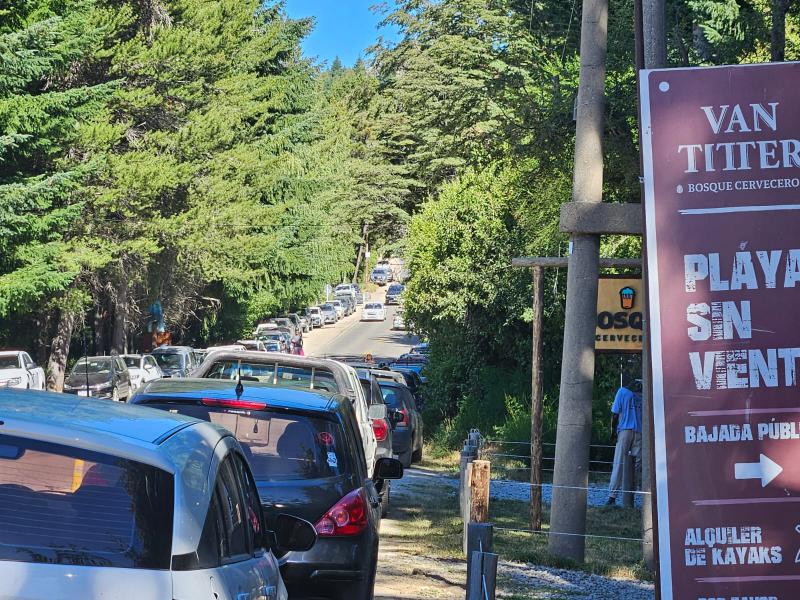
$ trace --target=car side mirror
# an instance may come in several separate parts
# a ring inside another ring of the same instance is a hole
[[[303,552],[310,550],[315,544],[317,539],[317,532],[313,525],[309,522],[300,518],[282,513],[276,517],[274,527],[275,539],[279,550]]]
[[[403,421],[405,417],[401,411],[397,409],[390,409],[389,413],[389,417],[392,424],[396,425]]]
[[[402,464],[399,460],[391,458],[381,458],[376,463],[374,471],[374,479],[383,479],[387,480],[396,479],[401,479],[404,473],[404,469]]]
[[[378,404],[369,405],[368,416],[371,420],[386,419],[387,415],[387,406],[382,402]]]

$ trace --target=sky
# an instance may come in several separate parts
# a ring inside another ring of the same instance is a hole
[[[377,41],[378,37],[382,35],[388,40],[395,40],[396,32],[386,29],[377,29],[378,24],[382,18],[380,14],[373,14],[369,9],[373,4],[378,4],[380,0],[286,0],[286,9],[290,18],[296,18],[312,16],[316,21],[315,29],[303,43],[304,53],[309,57],[315,57],[321,61],[326,61],[329,66],[338,55],[345,66],[352,66],[359,57],[366,57],[366,49]]]

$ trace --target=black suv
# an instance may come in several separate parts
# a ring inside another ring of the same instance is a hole
[[[215,423],[232,431],[240,442],[251,466],[267,521],[271,528],[279,513],[287,513],[314,523],[319,538],[311,550],[304,552],[288,552],[280,558],[282,574],[292,599],[321,598],[336,600],[372,600],[377,562],[381,511],[379,494],[374,481],[369,478],[356,417],[350,401],[345,396],[294,389],[279,388],[268,384],[248,381],[237,382],[209,379],[158,380],[145,386],[132,402],[195,417]],[[375,480],[402,478],[403,469],[399,461],[385,457],[375,464]]]

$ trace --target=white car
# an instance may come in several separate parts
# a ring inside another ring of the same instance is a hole
[[[163,373],[154,357],[150,355],[128,354],[120,356],[126,364],[130,374],[131,386],[134,390],[139,388],[146,383],[163,378]]]
[[[246,351],[252,351],[267,352],[268,350],[264,341],[256,340],[240,340],[235,344],[243,346]]]
[[[361,319],[363,321],[385,321],[387,317],[387,313],[384,304],[380,303],[367,303],[364,307]]]
[[[36,365],[27,352],[19,351],[6,351],[0,353],[0,388],[7,387],[25,389],[44,390],[46,382],[44,370]]]
[[[2,600],[132,600],[155,599],[192,600],[287,600],[287,593],[271,545],[282,551],[309,551],[317,537],[311,524],[286,514],[277,516],[274,533],[267,530],[255,482],[239,442],[227,431],[210,423],[162,411],[61,394],[0,390],[0,411],[4,421],[0,437],[0,575]]]

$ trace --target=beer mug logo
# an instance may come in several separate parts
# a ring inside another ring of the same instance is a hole
[[[635,301],[635,297],[636,293],[634,289],[626,286],[620,290],[620,300],[621,306],[623,310],[628,310],[633,309]]]

